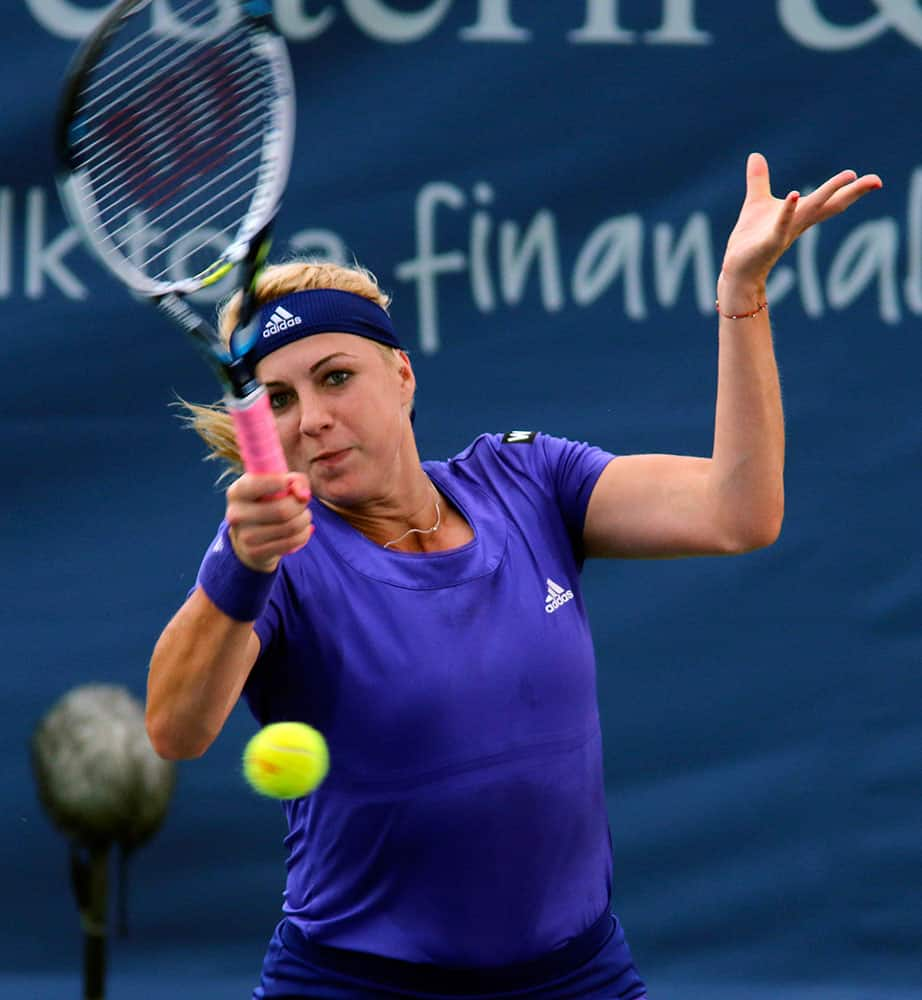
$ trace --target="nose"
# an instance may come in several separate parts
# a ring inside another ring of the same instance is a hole
[[[322,399],[313,393],[302,393],[299,398],[299,429],[301,434],[308,437],[315,437],[329,430],[333,423],[332,415]]]

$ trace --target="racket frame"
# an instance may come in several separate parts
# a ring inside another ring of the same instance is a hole
[[[274,96],[270,108],[269,124],[264,127],[255,193],[229,244],[215,261],[195,275],[174,281],[159,280],[146,274],[122,252],[103,228],[95,203],[89,169],[79,167],[71,147],[81,92],[121,21],[149,6],[152,0],[120,0],[103,18],[74,55],[61,93],[55,125],[56,181],[66,213],[98,260],[137,297],[152,303],[186,333],[212,368],[224,388],[226,404],[233,420],[245,468],[252,472],[279,472],[287,470],[265,388],[259,383],[246,356],[255,336],[252,327],[256,312],[255,285],[269,252],[273,223],[285,191],[292,157],[295,118],[294,83],[285,41],[273,25],[268,5],[260,0],[237,0],[239,15],[247,22],[249,43],[270,72]],[[227,342],[184,301],[184,297],[216,284],[239,266],[241,298],[236,327]]]

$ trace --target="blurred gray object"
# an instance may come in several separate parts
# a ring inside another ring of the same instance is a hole
[[[175,783],[175,765],[158,757],[146,736],[143,705],[125,689],[113,685],[93,684],[72,689],[51,708],[36,728],[31,741],[32,764],[40,798],[53,823],[71,842],[71,874],[84,932],[84,995],[87,1000],[103,1000],[105,985],[109,850],[117,843],[123,859],[155,833],[165,817]]]

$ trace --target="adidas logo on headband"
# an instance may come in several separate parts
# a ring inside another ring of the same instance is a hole
[[[262,332],[262,336],[266,338],[274,335],[282,331],[302,323],[302,317],[294,315],[282,306],[278,306],[274,310],[271,315]]]
[[[255,364],[272,352],[293,342],[315,334],[332,333],[346,333],[358,335],[400,349],[400,344],[386,310],[375,302],[357,294],[336,289],[311,289],[291,292],[264,303],[261,308],[259,323],[262,332],[249,347],[248,352],[251,362]]]

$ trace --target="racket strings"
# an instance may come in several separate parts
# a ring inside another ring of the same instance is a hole
[[[143,31],[137,31],[138,21],[134,19],[141,8],[135,6],[109,34],[107,40],[108,52],[96,62],[94,76],[80,92],[80,98],[89,121],[106,112],[104,104],[101,111],[89,115],[89,109],[105,101],[114,88],[106,85],[118,80],[123,87],[126,75],[133,64],[140,63],[140,72],[133,75],[140,78],[148,78],[161,61],[161,55],[175,45],[176,38],[157,31],[153,22]],[[177,10],[177,15],[184,20],[190,11],[201,4],[194,1]],[[188,22],[191,29],[195,30],[195,15]],[[133,49],[138,49],[134,56],[126,56]],[[93,90],[100,92],[96,97],[91,96]],[[109,72],[103,72],[107,67]]]
[[[225,155],[233,142],[251,138],[258,139],[263,124],[258,117],[238,126],[231,132],[226,132],[216,141],[209,143],[204,149],[193,133],[174,137],[166,150],[162,148],[162,143],[155,144],[154,149],[161,147],[152,157],[138,157],[145,161],[144,177],[139,177],[118,161],[112,161],[108,170],[100,170],[93,175],[99,209],[108,215],[109,222],[114,224],[121,213],[131,207],[132,203],[126,192],[146,202],[148,208],[154,208],[168,197],[162,190],[190,172],[199,172],[211,157]],[[190,132],[210,128],[215,122],[216,116],[226,117],[232,108],[229,100],[220,105],[209,107],[206,113],[189,120]],[[242,118],[244,109],[238,101],[236,109],[237,116]],[[169,125],[169,120],[164,119],[162,124]],[[182,165],[176,170],[177,161]]]
[[[185,94],[187,98],[195,88],[204,88],[210,81],[220,79],[219,73],[223,72],[232,77],[245,62],[247,53],[241,50],[222,50],[223,69],[217,71],[213,62],[205,62],[205,52],[193,59],[187,59],[188,65],[181,67],[170,67],[169,71],[145,80],[146,91],[138,103],[125,99],[130,95],[118,88],[104,95],[108,103],[105,114],[99,114],[90,118],[84,117],[81,122],[84,138],[81,147],[83,168],[91,167],[107,153],[107,141],[115,121],[131,113],[136,115],[139,108],[145,111],[143,122],[146,130],[152,130],[161,124],[164,116],[176,111],[173,97]],[[132,143],[128,143],[121,150],[126,153],[132,152]],[[140,135],[134,139],[134,144],[139,144],[141,140]]]
[[[191,228],[187,225],[183,225],[187,220],[180,220],[172,226],[164,229],[158,229],[147,223],[143,226],[143,231],[154,229],[154,235],[142,243],[136,235],[131,235],[116,245],[118,249],[130,248],[132,260],[180,227],[186,230],[186,237],[179,237],[184,241],[193,234],[201,233],[201,241],[181,257],[177,258],[172,252],[177,241],[174,239],[158,251],[141,259],[145,270],[157,259],[171,253],[170,263],[175,264],[192,257],[196,251],[203,249],[218,235],[233,233],[239,223],[239,213],[222,228],[216,228],[217,215],[213,216],[211,224],[200,224]],[[231,185],[226,185],[208,201],[212,202],[220,198],[224,210],[248,203],[252,195],[252,190],[247,178],[241,178]],[[242,183],[246,185],[242,193],[233,199],[227,201],[227,193],[235,187],[240,187]]]
[[[168,209],[150,219],[147,214],[143,215],[145,227],[155,232],[160,240],[167,234],[189,224],[190,220],[216,202],[223,194],[227,194],[237,186],[250,183],[250,176],[246,173],[235,180],[227,181],[230,177],[249,161],[260,156],[260,150],[254,150],[241,158],[237,158],[232,166],[212,177],[207,187],[211,188],[224,182],[218,191],[203,201],[204,188],[197,188],[170,205]],[[124,220],[116,229],[109,226],[106,230],[110,238],[117,242],[120,232],[136,223],[139,209],[131,203],[118,216]],[[186,214],[173,218],[184,205],[189,207]],[[235,203],[224,204],[224,210],[229,209]],[[165,227],[159,224],[165,222],[170,222]]]
[[[124,157],[141,156],[144,145],[151,147],[144,152],[154,153],[151,164],[155,165],[168,158],[168,152],[158,150],[162,130],[172,127],[183,113],[177,107],[175,102],[161,102],[162,106],[149,111],[140,122],[140,131],[126,141],[119,140],[119,151]],[[233,97],[229,94],[218,100],[209,102],[205,113],[197,116],[194,123],[198,128],[212,125],[218,117],[224,118],[234,111],[241,116],[247,111],[257,106],[253,98],[258,99],[260,87],[264,80],[263,74],[248,67],[240,77],[241,85]],[[112,137],[102,134],[84,143],[81,168],[93,170],[97,191],[100,195],[110,187],[109,178],[116,172],[117,162],[112,159]],[[200,81],[193,77],[189,85],[194,85]]]
[[[264,76],[241,58],[223,58],[220,66],[211,52],[211,60],[200,54],[185,73],[159,77],[149,84],[149,90],[143,105],[112,99],[108,114],[92,133],[86,134],[79,151],[79,167],[93,172],[95,182],[101,186],[120,167],[151,166],[179,150],[183,142],[190,145],[210,135],[203,125],[219,126],[234,116],[240,117],[258,105],[251,98],[256,97]]]
[[[214,59],[216,49],[201,49],[197,52],[174,44],[177,53],[171,61],[157,67],[157,74],[152,73],[156,63],[147,63],[140,70],[141,81],[132,86],[126,86],[132,81],[120,78],[105,88],[95,80],[84,91],[84,97],[95,96],[84,104],[81,125],[85,135],[94,127],[94,134],[106,135],[102,124],[109,121],[122,109],[148,108],[151,99],[150,88],[158,85],[163,92],[165,82],[169,83],[173,92],[188,92],[192,87],[205,85],[211,76],[217,77],[214,66],[204,61],[209,55]],[[221,42],[220,57],[228,75],[242,63],[246,64],[250,56],[249,40],[246,35]],[[91,103],[100,106],[100,110],[88,115],[87,110]],[[95,156],[88,152],[84,165],[91,165]],[[90,150],[102,140],[86,142],[86,149]],[[131,102],[136,96],[141,103]]]
[[[222,33],[220,41],[190,37],[154,38],[151,28],[128,37],[110,39],[110,47],[81,91],[83,101],[77,127],[70,131],[76,168],[88,177],[96,235],[127,255],[135,266],[150,275],[156,264],[158,280],[177,264],[193,259],[215,239],[237,233],[257,193],[265,159],[266,135],[275,125],[267,95],[275,85],[272,73],[247,30]],[[192,2],[176,12],[177,17],[199,6]]]
[[[165,248],[148,258],[148,264],[158,257],[169,253],[169,268],[179,267],[187,261],[194,260],[201,251],[211,245],[213,241],[222,236],[232,236],[236,231],[238,223],[234,222],[221,229],[217,229],[213,227],[204,227],[194,233],[199,242],[193,242],[191,235],[182,245]],[[237,200],[241,201],[248,197],[248,193]],[[187,250],[186,241],[189,245]]]
[[[117,214],[122,223],[116,228],[111,228],[113,218],[109,219],[109,236],[120,250],[130,245],[133,259],[149,247],[159,242],[169,243],[175,233],[191,232],[230,214],[231,218],[218,232],[231,233],[237,225],[253,193],[253,173],[244,169],[250,165],[258,169],[262,154],[260,147],[242,156],[237,152],[232,163],[225,169],[211,175],[206,184],[197,187],[152,218],[143,216],[143,229],[152,234],[141,243],[138,239],[139,214],[135,202],[126,202]],[[170,181],[176,186],[168,193],[171,197],[198,179],[194,172],[197,162],[190,162],[183,172],[187,175],[177,184],[175,174]],[[170,249],[166,248],[143,259],[142,264],[145,269]],[[246,134],[245,129],[227,136],[224,141],[229,147]],[[242,186],[242,194],[235,198],[227,197]],[[148,207],[154,208],[165,200],[165,195]],[[176,216],[181,208],[186,208],[185,214]],[[240,212],[234,211],[238,206],[242,207]],[[205,239],[202,247],[211,240]]]
[[[110,32],[110,48],[107,54],[100,57],[95,64],[96,75],[93,86],[100,87],[117,73],[124,73],[125,69],[133,63],[143,60],[147,73],[156,62],[155,52],[172,44],[175,38],[158,30],[153,18],[145,30],[137,30],[137,20],[132,20],[143,8],[149,5],[150,0],[143,0],[140,4],[132,8]],[[191,0],[174,12],[178,22],[187,25],[190,32],[208,26],[212,19],[212,13],[207,9],[202,10],[202,0]],[[108,66],[116,67],[107,75],[98,75]],[[111,39],[117,35],[120,44],[116,47],[111,46]],[[126,53],[138,48],[137,54],[130,58],[126,58]],[[80,96],[88,95],[85,87]],[[87,100],[87,107],[95,101]]]

